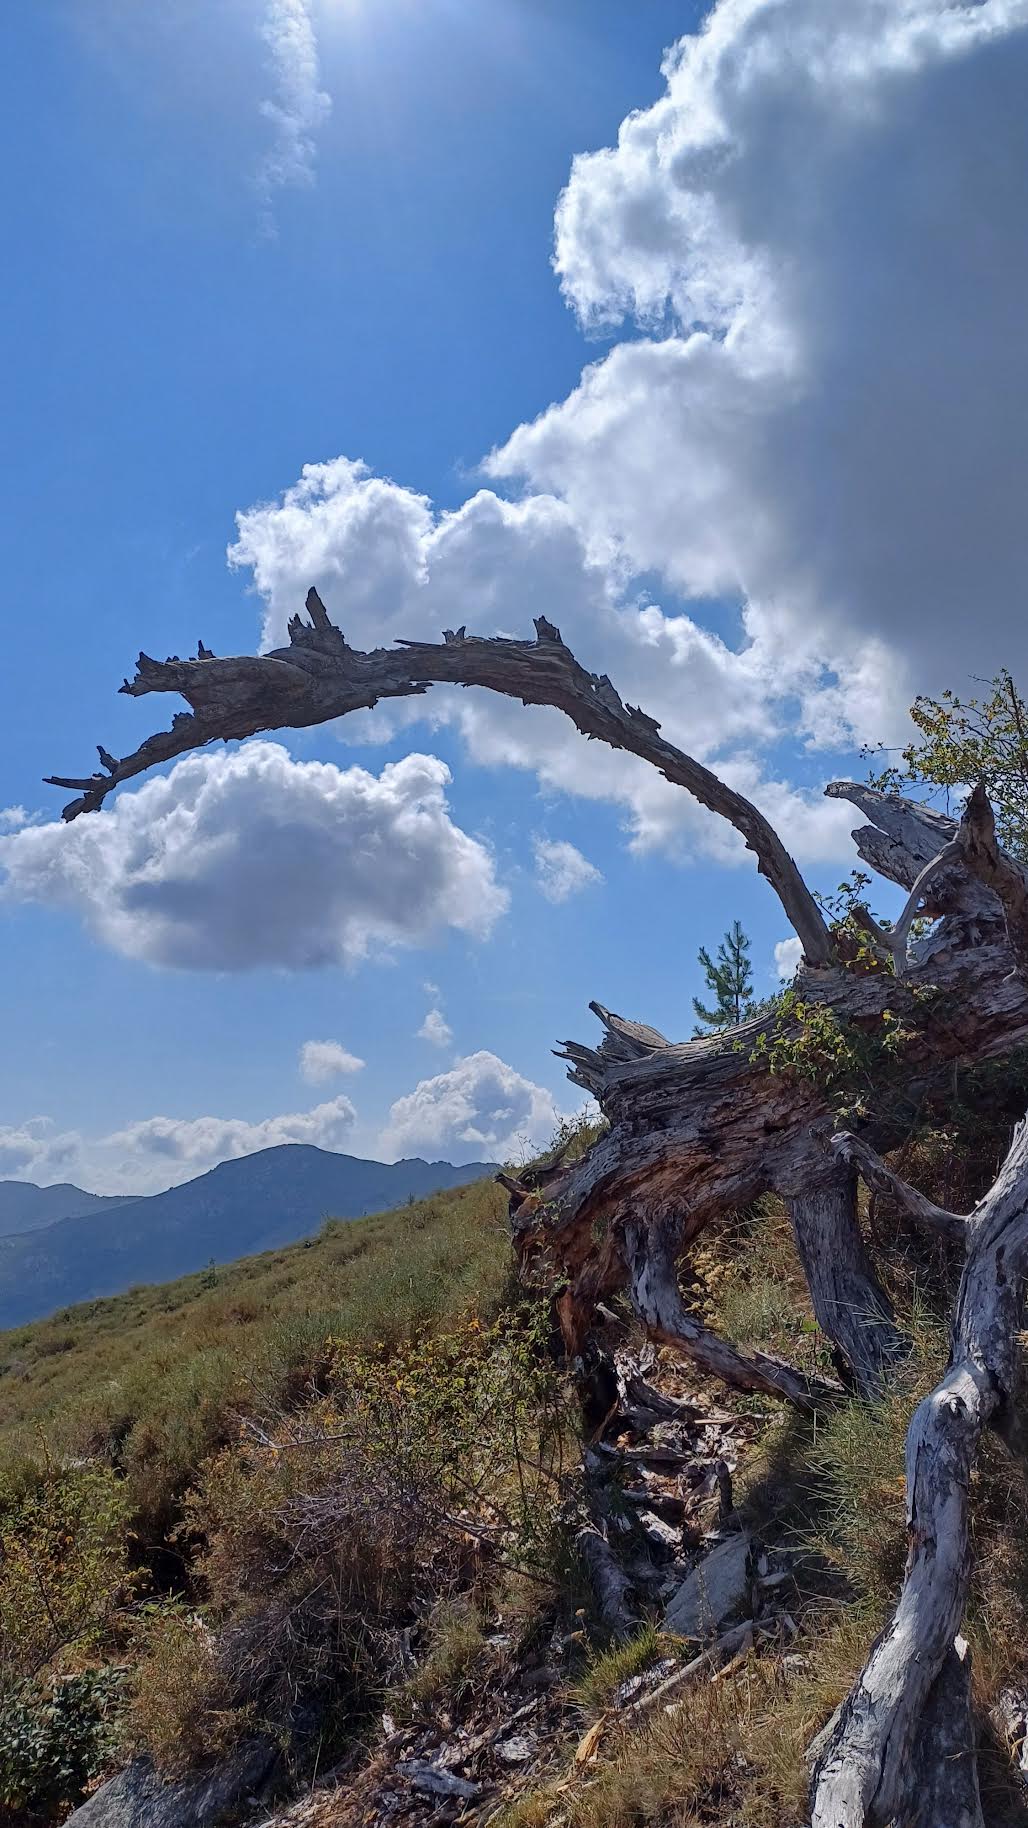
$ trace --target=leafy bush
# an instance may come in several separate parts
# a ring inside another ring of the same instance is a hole
[[[130,1570],[129,1508],[123,1483],[106,1467],[88,1466],[69,1469],[50,1469],[0,1517],[0,1687],[37,1675],[60,1657],[67,1661],[102,1652],[109,1646],[119,1613],[130,1597],[135,1583]]]
[[[0,1809],[19,1822],[48,1817],[58,1810],[77,1803],[90,1782],[104,1775],[115,1760],[119,1742],[118,1722],[125,1677],[125,1669],[108,1665],[58,1677],[41,1684],[27,1679],[11,1684],[0,1696]]]

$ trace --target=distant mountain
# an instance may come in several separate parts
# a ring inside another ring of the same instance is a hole
[[[132,1285],[170,1280],[204,1267],[212,1259],[220,1263],[291,1243],[317,1230],[326,1217],[350,1219],[400,1206],[409,1199],[480,1179],[495,1172],[495,1164],[473,1163],[460,1166],[417,1159],[384,1164],[291,1143],[224,1163],[202,1176],[159,1195],[101,1204],[20,1235],[0,1236],[0,1327],[12,1327],[74,1303],[124,1291]]]
[[[29,1182],[8,1180],[0,1182],[0,1236],[31,1231],[66,1218],[77,1218],[100,1210],[124,1204],[126,1196],[102,1196],[88,1193],[69,1183],[41,1187]]]

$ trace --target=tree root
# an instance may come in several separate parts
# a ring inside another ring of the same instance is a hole
[[[971,1470],[984,1429],[1004,1426],[1004,1413],[1015,1391],[1024,1276],[1028,1265],[1028,1121],[1019,1126],[997,1181],[966,1223],[967,1254],[953,1319],[949,1365],[938,1385],[916,1408],[907,1436],[907,1510],[909,1553],[902,1590],[892,1620],[876,1641],[858,1679],[818,1753],[812,1783],[812,1828],[884,1828],[892,1822],[915,1823],[924,1804],[917,1752],[933,1720],[931,1697],[952,1652],[966,1606],[970,1576],[969,1493]],[[946,1709],[936,1708],[936,1737],[953,1726]],[[963,1807],[969,1822],[976,1821],[969,1789]]]

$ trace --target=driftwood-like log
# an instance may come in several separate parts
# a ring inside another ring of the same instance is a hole
[[[869,1261],[857,1219],[856,1177],[844,1163],[835,1170],[793,1197],[790,1206],[795,1241],[817,1321],[834,1344],[840,1368],[861,1394],[871,1395],[879,1388],[889,1367],[906,1353],[906,1345],[897,1327],[894,1313]]]
[[[685,1307],[678,1286],[673,1248],[664,1229],[629,1222],[625,1230],[625,1248],[629,1266],[631,1298],[652,1339],[676,1347],[701,1368],[735,1389],[777,1396],[810,1413],[841,1395],[840,1387],[823,1380],[808,1377],[780,1359],[759,1352],[745,1354],[698,1323]]]
[[[308,726],[390,698],[424,693],[433,682],[474,685],[563,711],[586,736],[638,755],[730,822],[750,846],[801,940],[809,967],[799,978],[803,999],[855,1033],[876,1029],[886,1009],[900,1018],[909,1037],[904,1065],[911,1110],[946,1063],[989,1059],[1028,1038],[1028,990],[1013,970],[1020,908],[1028,895],[1022,871],[996,848],[979,795],[962,827],[928,809],[853,783],[835,783],[828,792],[849,798],[871,821],[854,834],[860,855],[910,892],[919,881],[918,904],[940,924],[913,950],[902,982],[885,972],[860,974],[835,963],[830,933],[792,858],[761,813],[707,769],[663,738],[653,718],[623,702],[608,679],[585,671],[545,617],[536,619],[537,640],[482,639],[447,630],[441,644],[413,642],[364,654],[349,647],[314,590],[306,603],[311,620],[291,619],[289,646],[260,657],[216,659],[201,645],[198,659],[140,660],[128,693],[179,692],[192,708],[121,760],[102,750],[105,772],[81,779],[53,778],[77,791],[65,818],[100,809],[110,791],[154,765],[218,739],[241,738],[265,729]],[[595,1005],[605,1035],[598,1049],[569,1041],[561,1049],[572,1079],[597,1097],[610,1128],[580,1162],[556,1163],[516,1200],[515,1238],[524,1256],[544,1251],[569,1281],[560,1312],[569,1344],[577,1348],[598,1302],[630,1282],[625,1225],[660,1225],[681,1253],[711,1221],[771,1190],[789,1202],[817,1313],[851,1382],[866,1391],[901,1350],[887,1303],[866,1256],[848,1193],[826,1190],[824,1156],[811,1131],[831,1117],[829,1100],[808,1076],[769,1071],[761,1040],[782,1024],[777,1014],[722,1035],[673,1045],[655,1028]],[[901,1139],[903,1119],[872,1108],[865,1140],[876,1149]]]
[[[863,1140],[849,1133],[842,1132],[831,1138],[831,1149],[838,1158],[857,1168],[869,1189],[890,1196],[912,1220],[929,1233],[962,1244],[966,1244],[967,1218],[940,1207],[892,1172],[878,1154]]]
[[[880,1828],[917,1819],[913,1788],[930,1695],[951,1651],[965,1611],[971,1568],[968,1509],[971,1472],[983,1430],[1002,1424],[1016,1392],[1024,1278],[1028,1267],[1028,1120],[1020,1125],[996,1182],[966,1223],[967,1252],[953,1319],[949,1363],[941,1381],[916,1409],[907,1438],[907,1510],[909,1553],[903,1587],[895,1613],[876,1643],[818,1758],[812,1787],[812,1828]]]
[[[106,760],[107,773],[83,778],[49,776],[50,783],[75,790],[79,796],[64,809],[65,820],[99,808],[113,788],[156,764],[218,739],[239,738],[270,729],[311,726],[377,704],[381,699],[423,694],[433,682],[481,686],[529,704],[552,706],[564,712],[584,735],[638,755],[737,829],[775,890],[811,964],[829,964],[832,948],[823,915],[776,831],[755,806],[700,763],[661,737],[659,724],[639,708],[624,704],[608,677],[587,673],[545,617],[535,618],[537,640],[482,639],[446,630],[442,644],[411,641],[365,653],[349,648],[313,587],[306,601],[311,625],[294,616],[289,625],[290,646],[260,657],[220,660],[208,655],[184,661],[175,656],[161,663],[140,652],[135,678],[120,689],[133,696],[159,692],[177,692],[192,706],[192,715],[177,715],[170,730],[153,736],[131,755]]]

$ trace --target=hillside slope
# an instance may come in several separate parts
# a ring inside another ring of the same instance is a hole
[[[329,1339],[373,1338],[387,1344],[415,1336],[473,1306],[490,1312],[508,1273],[509,1251],[505,1225],[506,1197],[491,1180],[479,1180],[365,1219],[325,1222],[314,1237],[179,1279],[68,1308],[57,1315],[0,1333],[0,1478],[23,1458],[113,1457],[147,1510],[160,1509],[165,1495],[233,1425],[238,1406],[301,1387],[323,1360]]]
[[[492,1174],[492,1164],[474,1163],[460,1167],[417,1159],[384,1164],[291,1143],[224,1163],[196,1179],[162,1193],[61,1220],[30,1233],[0,1238],[0,1326],[13,1326],[75,1303],[118,1293],[138,1284],[169,1280],[200,1269],[211,1260],[222,1262],[285,1245],[313,1232],[327,1216],[352,1219]]]
[[[125,1204],[126,1196],[105,1196],[89,1193],[68,1182],[44,1186],[17,1180],[0,1180],[0,1236],[12,1235],[45,1227],[64,1219],[79,1217]]]

